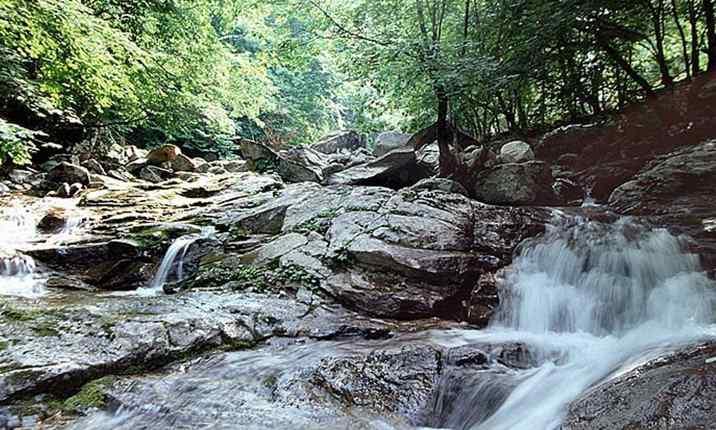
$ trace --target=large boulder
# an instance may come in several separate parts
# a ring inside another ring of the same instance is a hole
[[[365,141],[363,137],[355,131],[338,131],[327,136],[311,146],[313,150],[326,154],[331,154],[343,151],[353,151],[365,147]]]
[[[710,343],[689,348],[671,355],[654,360],[594,387],[570,406],[569,413],[562,427],[566,430],[600,430],[623,429],[702,429],[713,428],[716,418],[716,364],[712,361],[716,354],[716,344]]]
[[[437,142],[435,142],[422,148],[416,152],[417,163],[435,174],[439,173],[440,152]]]
[[[397,192],[377,187],[303,187],[300,195],[293,189],[252,210],[256,214],[275,214],[277,202],[286,199],[288,206],[282,207],[281,218],[272,215],[272,219],[279,221],[281,236],[268,244],[245,255],[244,262],[266,266],[298,266],[320,279],[321,288],[343,305],[370,315],[395,319],[415,319],[436,316],[460,320],[467,318],[467,308],[473,288],[478,279],[508,264],[515,248],[522,240],[543,230],[543,215],[541,211],[487,206],[446,190],[437,190],[418,187]],[[265,232],[265,221],[258,224],[241,221],[242,229]],[[485,307],[491,309],[494,297],[486,297]],[[484,310],[482,323],[490,317]]]
[[[373,156],[380,157],[394,150],[405,148],[412,136],[408,134],[391,131],[380,133],[376,138],[376,139],[373,151]]]
[[[502,146],[499,156],[500,161],[504,163],[521,163],[535,160],[535,155],[528,143],[521,141],[513,141]]]
[[[87,169],[78,165],[65,162],[61,162],[52,168],[48,173],[46,180],[60,184],[65,183],[79,183],[85,186],[90,185],[90,174]]]
[[[287,182],[322,182],[324,178],[324,171],[329,167],[329,163],[324,155],[311,148],[305,147],[300,147],[281,152],[278,162],[278,166],[277,173]]]
[[[328,185],[371,185],[382,186],[397,189],[412,185],[423,179],[430,177],[434,174],[432,170],[419,163],[412,148],[408,148],[391,152],[377,159],[345,170],[331,175],[325,180]]]
[[[149,163],[155,165],[160,165],[167,162],[173,162],[181,153],[181,149],[175,145],[167,144],[152,150],[147,154],[146,158]]]
[[[179,153],[174,159],[170,161],[172,170],[178,172],[195,172],[197,169],[197,164],[194,160],[183,154]]]
[[[545,163],[538,160],[525,163],[513,163],[501,164],[482,172],[478,173],[475,184],[474,194],[477,199],[483,202],[492,204],[516,206],[533,205],[552,205],[558,202],[552,187],[554,181],[550,167]]]
[[[647,216],[677,231],[687,234],[696,240],[696,251],[702,256],[703,262],[708,270],[716,271],[716,205],[713,198],[714,194],[713,185],[716,181],[716,141],[711,140],[697,145],[685,147],[655,159],[615,190],[609,198],[609,206],[626,215]]]
[[[153,166],[150,165],[145,167],[140,170],[139,175],[140,178],[146,181],[154,183],[159,183],[172,176],[172,172],[168,170]]]

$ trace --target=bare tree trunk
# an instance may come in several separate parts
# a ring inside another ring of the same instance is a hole
[[[651,0],[648,0],[652,13],[652,20],[655,33],[656,45],[656,58],[660,71],[662,84],[666,87],[672,86],[674,82],[671,76],[666,59],[664,44],[664,0],[658,0],[658,5],[655,9],[651,4]]]
[[[692,75],[695,76],[700,73],[700,61],[699,40],[698,17],[698,12],[695,4],[695,0],[688,0],[687,5],[689,17],[691,46],[691,63]]]
[[[653,87],[643,78],[619,52],[618,50],[613,47],[606,41],[599,36],[597,39],[599,45],[612,60],[633,80],[649,95],[653,95],[654,93]]]
[[[703,0],[703,11],[705,16],[707,40],[708,40],[708,46],[707,50],[708,56],[708,71],[716,70],[716,20],[714,16],[714,8],[712,0]]]
[[[673,19],[677,27],[681,42],[682,48],[682,54],[684,63],[685,71],[687,78],[691,78],[691,72],[689,56],[688,49],[688,44],[683,26],[682,27],[681,21],[679,16],[677,0],[671,0],[671,3]]]
[[[447,96],[443,88],[439,87],[436,90],[437,104],[437,138],[439,149],[439,177],[448,177],[454,174],[457,168],[457,161],[451,147],[453,143],[453,135],[448,121],[449,101]]]

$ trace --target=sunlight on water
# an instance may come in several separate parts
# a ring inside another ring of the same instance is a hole
[[[0,295],[36,298],[45,294],[46,274],[38,268],[35,262],[30,256],[22,254],[20,250],[44,244],[61,244],[75,237],[86,217],[80,212],[75,209],[77,201],[66,199],[43,199],[30,204],[13,204],[0,210]],[[66,221],[58,233],[43,236],[37,229],[37,224],[48,211],[58,208],[65,211]]]
[[[713,283],[700,270],[698,256],[686,252],[686,241],[662,229],[649,229],[625,218],[611,225],[579,219],[563,220],[549,229],[545,237],[527,244],[515,262],[502,290],[502,302],[495,320],[489,329],[483,332],[465,331],[435,335],[444,341],[458,344],[520,342],[543,364],[535,368],[518,372],[512,377],[514,386],[490,418],[459,422],[451,421],[453,428],[495,430],[557,429],[569,404],[587,389],[617,371],[635,366],[686,343],[716,335],[712,322],[712,311],[716,303]],[[484,393],[453,409],[460,413],[490,401],[495,393]]]

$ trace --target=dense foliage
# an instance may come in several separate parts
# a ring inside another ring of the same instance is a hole
[[[231,154],[237,138],[265,141],[275,145],[312,142],[331,129],[352,127],[368,133],[397,128],[415,131],[433,123],[458,125],[480,138],[508,131],[521,132],[562,121],[571,121],[614,109],[716,66],[713,0],[353,0],[0,0],[0,158],[27,162],[34,131],[51,131],[49,139],[62,140],[62,130],[81,127],[83,139],[99,145],[126,141],[147,146],[168,140],[196,150]],[[76,118],[71,127],[54,124],[56,118]]]
[[[410,112],[416,127],[433,122],[441,97],[449,98],[451,119],[477,136],[485,136],[507,131],[521,131],[562,121],[571,121],[621,107],[642,97],[714,67],[715,32],[712,0],[469,0],[367,0],[325,2],[312,0],[312,4],[324,14],[324,30],[341,41],[351,53],[351,61],[358,76],[376,83],[387,98]]]

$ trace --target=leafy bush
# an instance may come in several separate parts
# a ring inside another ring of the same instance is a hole
[[[31,152],[35,150],[34,140],[35,132],[8,122],[0,117],[0,165],[7,163],[9,161],[17,165],[28,164],[31,160]]]

